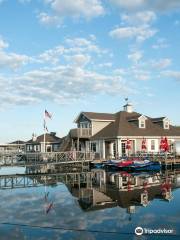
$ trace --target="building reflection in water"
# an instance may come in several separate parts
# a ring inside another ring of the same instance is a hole
[[[61,183],[65,184],[72,195],[78,199],[79,206],[85,211],[93,211],[108,208],[118,207],[125,208],[131,219],[132,214],[135,214],[138,207],[147,207],[154,199],[158,199],[170,202],[173,198],[173,192],[175,189],[180,187],[180,170],[151,173],[138,173],[116,172],[107,172],[102,169],[95,169],[90,171],[84,172],[61,173],[56,170],[43,167],[44,168],[39,169],[38,174],[34,174],[32,169],[26,169],[27,176],[15,176],[14,182],[12,176],[1,177],[0,184],[1,189],[21,187],[36,186],[40,185],[43,186],[54,186]],[[21,178],[25,178],[22,182]],[[23,183],[25,185],[17,185]]]
[[[43,173],[43,175],[35,175],[37,176],[39,182],[49,185],[57,184],[62,181],[65,184],[72,195],[77,198],[80,206],[84,211],[90,211],[108,208],[117,207],[126,208],[130,216],[136,212],[136,208],[140,206],[147,207],[154,199],[158,199],[166,201],[171,201],[173,198],[173,190],[180,186],[180,171],[170,171],[151,173],[138,173],[116,172],[107,172],[104,170],[95,169],[90,172],[70,173],[55,173],[53,168],[51,174],[48,168],[48,173],[46,176],[46,169],[42,169],[41,174]]]

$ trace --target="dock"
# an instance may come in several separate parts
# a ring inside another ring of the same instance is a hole
[[[67,152],[61,152],[31,153],[0,153],[0,167],[24,166],[25,167],[38,166],[46,164],[54,165],[65,164],[72,164],[90,162],[93,160],[93,154],[90,152],[69,151]]]
[[[80,184],[87,184],[87,186],[91,186],[91,182],[96,173],[97,175],[97,171],[93,172],[77,172],[71,173],[73,172],[65,173],[49,173],[29,174],[18,174],[4,175],[0,175],[0,190],[11,189],[21,188],[40,187],[46,185],[60,184],[64,184],[69,185],[67,184],[80,186]],[[98,172],[103,172],[100,170],[98,170]]]
[[[162,159],[158,159],[159,162],[161,162],[163,170],[164,169],[170,169],[179,168],[180,166],[180,158],[166,158],[168,159],[163,158]]]

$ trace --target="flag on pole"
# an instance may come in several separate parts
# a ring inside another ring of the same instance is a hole
[[[164,139],[165,138],[161,137],[159,149],[161,150],[159,151],[164,151],[165,143]]]
[[[45,118],[44,121],[44,131],[47,131],[48,133],[48,127],[47,129]]]
[[[146,139],[144,137],[142,141],[141,149],[145,151],[147,149],[146,144]]]
[[[50,114],[46,109],[45,111],[45,117],[50,118],[48,119],[52,119],[52,114]]]
[[[169,146],[167,137],[165,137],[164,140],[164,151],[167,152],[169,151]]]
[[[126,142],[126,149],[129,150],[131,149],[131,143],[129,139],[127,139]]]

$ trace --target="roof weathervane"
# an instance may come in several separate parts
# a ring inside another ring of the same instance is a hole
[[[129,100],[127,96],[125,99],[125,100],[128,105],[128,100]]]

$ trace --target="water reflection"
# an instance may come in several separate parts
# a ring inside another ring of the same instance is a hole
[[[0,218],[0,223],[4,222],[22,224],[45,227],[64,228],[60,233],[63,238],[70,239],[105,239],[120,239],[116,234],[107,234],[91,232],[95,230],[104,232],[109,231],[119,232],[128,234],[133,233],[136,226],[159,227],[161,226],[170,227],[178,231],[179,222],[180,178],[180,171],[168,171],[160,173],[151,173],[131,174],[124,172],[107,172],[103,170],[94,170],[86,172],[66,173],[59,173],[52,170],[47,172],[44,167],[38,174],[34,174],[32,169],[26,169],[27,175],[17,174],[5,175],[0,177],[1,211]],[[43,239],[52,239],[44,237],[44,232],[53,233],[53,239],[58,236],[59,232],[55,229],[38,229],[4,225],[0,225],[0,233],[5,235],[10,234],[9,229],[11,228],[16,232],[19,240],[21,235],[27,239],[34,239],[27,237],[36,231],[37,239],[43,236]],[[69,229],[90,230],[90,232],[78,232],[67,230]],[[125,234],[122,239],[127,239]]]

